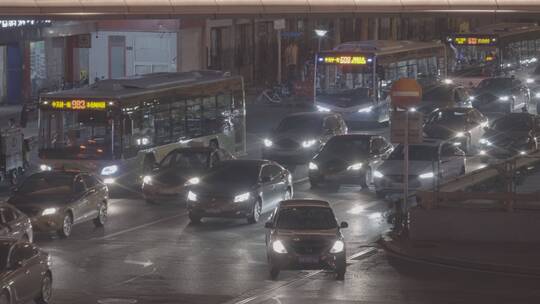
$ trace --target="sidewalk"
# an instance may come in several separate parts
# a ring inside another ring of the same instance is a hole
[[[540,276],[540,244],[522,243],[481,243],[451,242],[413,241],[404,236],[395,236],[387,233],[379,242],[386,252],[392,256],[409,260],[436,264],[461,268],[466,268],[475,270],[493,272],[516,275]]]

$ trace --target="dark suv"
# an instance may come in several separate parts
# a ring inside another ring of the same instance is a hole
[[[347,223],[343,222],[339,225],[328,202],[317,200],[285,200],[280,203],[265,226],[268,230],[266,237],[267,254],[271,278],[276,280],[281,270],[328,269],[335,272],[338,280],[343,280],[346,270],[346,251],[344,238],[340,229],[349,227]]]

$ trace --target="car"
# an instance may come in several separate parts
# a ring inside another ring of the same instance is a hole
[[[481,112],[474,108],[462,107],[457,108],[449,108],[436,110],[429,115],[423,128],[424,133],[429,137],[447,140],[451,140],[457,144],[466,152],[472,152],[473,149],[479,146],[479,141],[482,137],[484,133],[484,129],[488,124],[488,120]]]
[[[431,189],[436,187],[437,183],[461,175],[465,173],[466,165],[465,152],[460,149],[451,142],[447,142],[436,139],[426,139],[420,144],[411,144],[409,147],[409,190],[413,191],[421,189]],[[403,172],[404,164],[404,146],[399,144],[390,155],[373,174],[375,188],[377,196],[382,197],[402,193],[404,186],[404,176]]]
[[[359,185],[363,188],[367,188],[372,182],[372,173],[393,150],[393,146],[381,136],[376,135],[356,134],[333,136],[323,147],[320,152],[316,155],[308,165],[309,173],[309,178],[312,188],[316,188],[323,184],[328,184],[337,187],[343,184],[352,184]]]
[[[22,212],[13,206],[9,204],[5,203],[0,203],[0,237],[5,238],[12,238],[21,240],[29,242],[33,242],[33,230],[31,222],[29,218]]]
[[[57,232],[62,239],[71,236],[73,226],[92,220],[96,227],[101,227],[105,225],[107,219],[108,197],[108,188],[102,181],[93,174],[74,171],[53,170],[55,171],[45,171],[33,174],[24,180],[17,188],[13,189],[13,193],[9,198],[7,202],[17,208],[30,217],[34,230],[41,232]]]
[[[251,224],[258,222],[261,214],[272,209],[282,200],[289,199],[293,196],[293,186],[292,177],[289,171],[273,161],[263,160],[227,160],[219,163],[204,175],[189,184],[186,198],[190,221],[195,224],[200,223],[201,219],[207,217],[240,218],[245,218]]]
[[[271,135],[263,140],[262,158],[273,160],[286,164],[303,164],[310,161],[329,138],[336,135],[346,134],[348,130],[345,122],[340,114],[328,112],[304,112],[300,113],[291,114],[282,119],[277,128],[273,131]]]
[[[40,304],[45,304],[50,303],[52,292],[52,281],[51,260],[49,254],[41,250],[33,244],[23,241],[10,238],[0,238],[0,304],[22,304],[31,301]]]
[[[472,105],[483,113],[494,112],[499,112],[508,113],[517,111],[521,112],[523,108],[528,110],[530,102],[530,93],[529,88],[518,79],[511,77],[494,77],[482,80],[474,90],[472,94]]]
[[[537,139],[540,135],[540,117],[536,115],[527,113],[510,113],[493,121],[490,126],[486,129],[484,136],[480,140],[481,148],[480,146],[479,154],[484,162],[492,158],[497,159],[503,159],[518,155],[524,155],[536,150],[538,147],[538,143]]]
[[[230,153],[223,149],[211,147],[186,147],[184,148],[178,148],[171,151],[159,162],[151,172],[143,177],[142,190],[143,195],[148,203],[154,203],[160,200],[171,199],[181,197],[185,198],[185,185],[193,178],[197,178],[213,167],[219,162],[225,160],[229,160],[234,158]]]
[[[327,269],[335,272],[337,280],[343,280],[346,272],[346,244],[341,229],[349,227],[346,221],[339,224],[328,201],[303,199],[282,201],[265,224],[266,231],[266,249],[271,279],[277,279],[281,270]]]
[[[422,101],[416,106],[416,110],[422,113],[427,117],[432,112],[436,109],[458,107],[467,107],[471,106],[471,100],[467,91],[463,86],[452,83],[451,80],[446,79],[447,82],[439,83],[435,85],[431,85],[423,88]]]

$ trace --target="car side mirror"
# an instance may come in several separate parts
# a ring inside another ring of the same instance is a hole
[[[342,223],[341,221],[340,228],[348,228],[349,226],[347,222],[343,221]]]
[[[270,229],[274,228],[274,224],[270,221],[269,221],[265,223],[264,227],[268,229]]]

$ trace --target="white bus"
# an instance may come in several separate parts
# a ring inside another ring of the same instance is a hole
[[[425,84],[446,76],[446,60],[445,45],[437,42],[387,41],[362,41],[344,43],[337,46],[332,50],[321,52],[316,56],[315,89],[315,98],[314,103],[319,111],[331,111],[341,113],[349,125],[354,126],[355,122],[368,121],[383,122],[389,120],[389,102],[388,93],[393,81],[403,78],[414,78]]]
[[[236,155],[245,153],[246,148],[244,91],[242,78],[215,71],[196,71],[181,73],[159,73],[123,79],[114,79],[100,81],[89,87],[49,93],[41,95],[39,106],[39,154],[42,170],[60,167],[94,172],[100,175],[106,183],[127,186],[139,184],[141,176],[150,170],[170,151],[178,147],[190,145],[214,145],[225,149]]]

